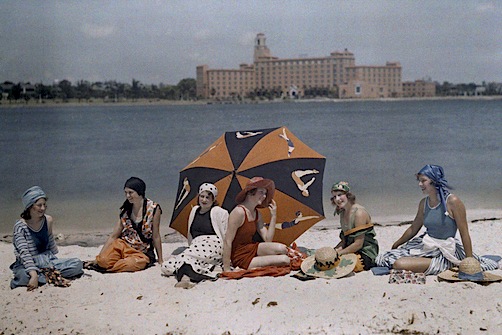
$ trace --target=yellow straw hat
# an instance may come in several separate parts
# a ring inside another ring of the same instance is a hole
[[[308,257],[301,263],[301,269],[306,275],[328,279],[339,278],[343,277],[351,273],[355,268],[357,260],[357,256],[354,254],[346,254],[339,257],[337,251],[331,247],[322,247],[324,248],[317,249],[314,255]]]
[[[438,274],[438,280],[443,281],[450,281],[454,282],[461,281],[470,281],[480,283],[489,283],[493,282],[502,281],[502,276],[482,271],[479,261],[472,257],[467,257],[460,262],[458,268],[453,268]]]

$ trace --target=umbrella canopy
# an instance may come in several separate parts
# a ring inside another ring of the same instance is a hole
[[[274,180],[276,188],[274,199],[277,204],[277,220],[274,240],[289,245],[310,227],[324,218],[322,195],[323,176],[325,164],[325,157],[308,147],[285,127],[267,129],[227,132],[221,136],[180,172],[179,184],[170,226],[186,236],[190,209],[197,204],[198,187],[206,181],[215,184],[218,189],[217,202],[230,212],[236,206],[235,197],[246,185],[251,178],[258,176]],[[266,208],[260,210],[265,223],[270,221],[270,211]]]

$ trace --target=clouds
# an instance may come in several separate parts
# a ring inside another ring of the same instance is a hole
[[[244,32],[239,35],[241,36],[238,36],[238,43],[240,46],[245,47],[250,49],[254,48],[254,46],[256,35],[260,32],[249,31],[248,32]]]
[[[36,2],[4,1],[0,3],[0,80],[43,82],[48,83],[55,79],[117,80],[128,83],[134,78],[144,83],[176,83],[183,78],[194,77],[196,65],[208,64],[210,68],[237,68],[239,63],[252,63],[254,40],[258,32],[264,32],[273,55],[283,58],[291,58],[306,54],[310,57],[326,57],[331,52],[347,48],[355,54],[357,65],[381,65],[388,61],[400,61],[403,66],[403,80],[416,80],[427,76],[439,81],[463,82],[502,81],[502,29],[499,21],[502,16],[502,2],[496,1],[458,2],[454,0],[432,1],[298,1],[150,1],[139,2],[135,1],[106,2],[100,1],[61,1],[47,0],[43,6]]]

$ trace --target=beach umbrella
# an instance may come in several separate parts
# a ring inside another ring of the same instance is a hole
[[[274,180],[276,188],[274,199],[277,204],[277,220],[274,240],[289,245],[310,227],[324,218],[322,195],[323,176],[325,164],[325,157],[316,152],[301,141],[285,127],[265,129],[226,132],[184,168],[180,172],[179,183],[170,226],[187,237],[187,222],[191,208],[197,204],[198,187],[205,182],[214,183],[218,189],[217,202],[230,212],[236,205],[235,198],[251,178],[258,176]],[[266,208],[260,209],[264,222],[270,222],[270,210]]]

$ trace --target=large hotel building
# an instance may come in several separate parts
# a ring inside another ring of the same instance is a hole
[[[217,99],[244,98],[260,92],[273,92],[284,97],[302,97],[308,92],[317,91],[328,92],[330,96],[341,98],[378,98],[403,97],[402,69],[399,62],[389,62],[381,66],[366,66],[356,65],[354,54],[346,49],[340,52],[333,52],[327,57],[281,59],[273,56],[266,44],[266,38],[263,33],[259,33],[255,40],[253,64],[241,64],[239,69],[209,69],[207,65],[197,66],[196,73],[197,96],[207,99]]]

